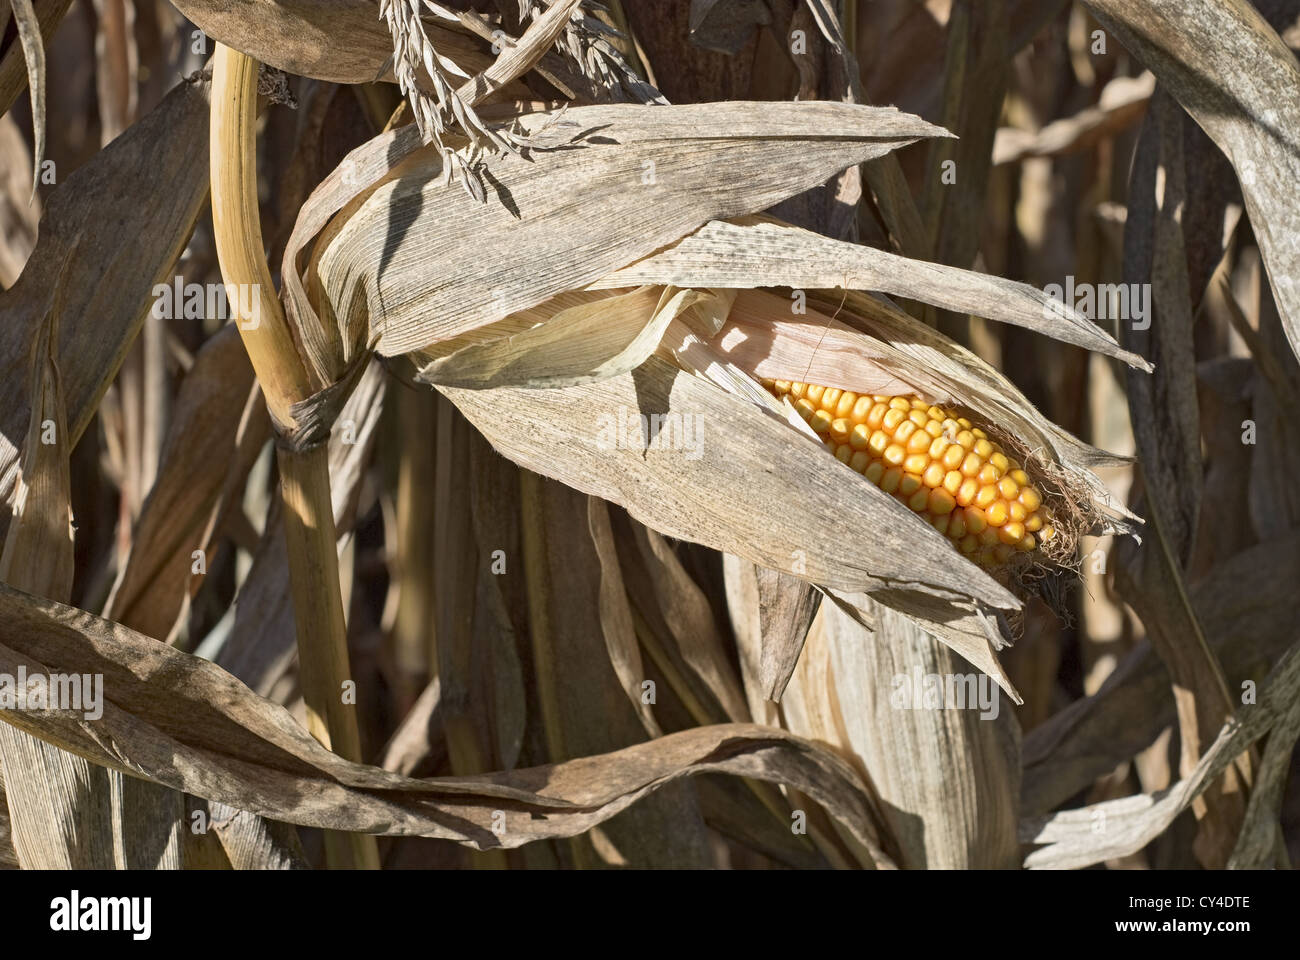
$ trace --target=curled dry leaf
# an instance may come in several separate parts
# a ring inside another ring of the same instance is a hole
[[[607,754],[506,773],[419,780],[342,759],[317,743],[282,707],[262,699],[215,664],[181,652],[91,614],[0,586],[0,672],[15,673],[21,663],[31,672],[103,673],[103,717],[90,722],[74,711],[24,711],[11,715],[16,725],[54,744],[117,770],[275,820],[346,831],[445,838],[481,848],[516,847],[538,839],[575,836],[608,819],[646,795],[683,776],[720,772],[791,785],[815,800],[864,848],[878,852],[866,790],[847,763],[820,746],[772,728],[736,723],[697,728]],[[504,832],[495,832],[496,814],[504,814]]]

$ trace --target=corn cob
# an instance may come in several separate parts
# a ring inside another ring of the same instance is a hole
[[[1000,446],[966,418],[915,397],[863,396],[835,388],[781,380],[764,380],[764,386],[778,398],[787,397],[834,456],[921,515],[950,540],[961,553],[985,567],[1008,564],[1018,552],[1030,553],[1054,535],[1051,512],[1019,463],[1007,456]]]

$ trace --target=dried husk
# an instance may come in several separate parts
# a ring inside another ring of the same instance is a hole
[[[290,307],[306,340],[323,345],[338,341],[345,362],[357,348],[373,341],[384,356],[409,352],[498,320],[566,291],[578,289],[716,219],[751,213],[816,184],[837,171],[923,137],[942,135],[944,131],[897,111],[818,102],[789,104],[735,102],[667,107],[597,106],[519,116],[517,126],[530,142],[526,157],[499,156],[486,163],[483,174],[494,197],[484,205],[442,179],[442,159],[428,148],[409,155],[395,178],[382,183],[337,223],[313,253],[313,281],[320,283],[316,309],[327,326],[337,316],[340,334],[319,328],[291,279],[286,279]],[[343,161],[358,182],[369,183],[375,170],[388,171],[391,140],[377,138]],[[296,230],[285,258],[285,275],[296,269],[298,251],[316,231]],[[325,187],[307,206],[299,223],[319,221],[316,206],[336,204]],[[787,148],[792,137],[803,144],[797,154]]]

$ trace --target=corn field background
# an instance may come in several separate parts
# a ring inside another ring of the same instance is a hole
[[[1300,426],[1300,0],[253,0],[0,0],[0,712],[0,866],[9,868],[258,869],[1170,869],[1285,868],[1300,855]]]

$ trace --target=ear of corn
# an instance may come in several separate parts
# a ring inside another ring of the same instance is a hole
[[[1021,465],[967,418],[916,397],[861,395],[831,387],[780,380],[763,383],[777,398],[786,397],[836,458],[924,517],[962,553],[986,568],[1007,564],[1019,553],[1030,553],[1054,535],[1051,511]]]

